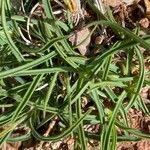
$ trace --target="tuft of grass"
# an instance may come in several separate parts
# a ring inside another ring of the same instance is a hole
[[[42,7],[42,13],[38,16],[32,16],[30,13],[32,8],[28,7],[29,2],[33,8],[35,2],[26,0],[22,9],[19,13],[14,13],[12,5],[10,1],[0,0],[0,8],[1,12],[0,25],[0,110],[0,142],[1,146],[5,142],[9,142],[26,141],[34,137],[40,141],[56,141],[71,137],[75,139],[75,147],[86,150],[88,143],[91,139],[97,140],[101,145],[101,150],[116,150],[116,142],[125,141],[133,141],[140,140],[144,138],[150,138],[148,134],[136,130],[129,127],[127,119],[127,115],[130,108],[137,108],[143,111],[146,115],[150,115],[149,110],[143,101],[140,95],[140,91],[144,85],[149,83],[145,75],[150,73],[145,71],[144,58],[140,48],[150,49],[150,36],[144,36],[142,37],[138,35],[139,29],[130,30],[122,27],[121,25],[115,22],[112,14],[109,8],[108,17],[104,16],[97,7],[88,0],[87,3],[93,12],[97,15],[97,19],[85,25],[89,28],[94,28],[89,36],[93,35],[97,28],[101,27],[105,28],[109,27],[118,39],[110,45],[106,47],[104,51],[100,53],[86,57],[79,54],[69,42],[69,34],[74,27],[70,28],[69,24],[74,25],[69,14],[67,19],[62,21],[58,19],[54,12],[52,2],[48,0],[39,1],[39,7]],[[50,133],[47,137],[40,133],[39,127],[45,129],[47,126],[56,116],[58,119],[58,127],[55,133]],[[96,133],[91,133],[85,130],[85,126],[98,124],[101,129]],[[27,129],[26,133],[17,137],[12,137],[14,131],[20,126]],[[124,52],[126,56],[125,62],[121,61],[120,67],[114,59],[120,52]],[[138,61],[139,67],[138,74],[133,75],[131,66],[134,65],[134,60]],[[117,128],[120,128],[123,132],[122,136],[117,136]],[[82,105],[85,97],[88,105]],[[31,37],[28,40],[28,31]],[[114,91],[119,87],[119,92]],[[118,119],[120,116],[121,120]]]

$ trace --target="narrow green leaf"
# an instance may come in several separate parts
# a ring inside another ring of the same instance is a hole
[[[16,59],[20,62],[24,61],[25,60],[22,55],[19,51],[15,44],[14,43],[10,35],[8,30],[7,29],[6,17],[5,12],[5,6],[6,0],[1,0],[1,16],[3,29],[6,37],[8,41],[8,45],[9,44],[13,54],[15,55]]]

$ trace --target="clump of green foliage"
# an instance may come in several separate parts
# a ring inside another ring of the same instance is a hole
[[[9,0],[0,0],[0,8],[1,12],[0,25],[0,112],[1,110],[0,119],[0,143],[7,142],[25,141],[30,139],[34,136],[38,141],[55,141],[63,139],[71,135],[76,138],[76,142],[75,146],[80,148],[86,150],[88,140],[93,139],[100,141],[102,150],[116,149],[116,142],[123,141],[133,141],[140,140],[144,138],[150,138],[150,134],[146,134],[134,129],[130,128],[127,119],[128,110],[132,107],[143,111],[145,115],[149,115],[149,111],[140,96],[140,91],[143,86],[149,83],[147,78],[144,77],[150,74],[144,71],[144,61],[143,54],[140,49],[142,47],[148,50],[150,49],[150,36],[138,36],[140,29],[137,27],[131,31],[122,27],[113,20],[110,12],[107,18],[103,16],[90,1],[86,1],[97,16],[98,19],[86,25],[88,27],[97,28],[101,26],[110,28],[118,39],[108,47],[101,53],[86,57],[79,54],[69,42],[69,34],[73,28],[73,24],[68,15],[67,21],[62,21],[57,19],[53,12],[51,1],[47,0],[38,1],[43,5],[43,15],[29,19],[32,1],[26,0],[24,3],[24,12],[16,12]],[[46,137],[39,133],[39,129],[46,128],[48,123],[56,117],[59,121],[57,132],[53,133]],[[84,130],[84,126],[88,124],[99,124],[101,129],[98,133],[90,133]],[[29,127],[26,133],[17,137],[12,137],[13,131],[18,127]],[[119,65],[114,61],[114,56],[121,52],[126,53],[126,60]],[[137,61],[139,65],[138,74],[134,75],[132,73],[133,60]],[[84,96],[91,105],[82,106],[82,100]],[[117,128],[122,129],[122,136],[117,135]],[[120,92],[115,92],[117,87]],[[28,34],[27,26],[30,27]],[[111,106],[106,105],[108,102]]]

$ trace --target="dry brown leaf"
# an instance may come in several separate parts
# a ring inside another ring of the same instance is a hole
[[[150,1],[148,0],[144,0],[145,5],[146,9],[146,15],[149,19],[150,17]]]
[[[138,4],[140,0],[123,0],[121,1],[127,5]]]
[[[77,2],[73,0],[69,0],[68,2],[67,0],[67,5],[69,9],[72,13],[75,13],[77,10]]]
[[[112,7],[116,7],[122,4],[122,0],[108,0],[106,1],[108,5]]]
[[[140,0],[107,0],[108,5],[112,7],[116,7],[123,4],[124,3],[127,5],[137,4]]]
[[[19,150],[19,149],[21,146],[21,142],[18,142],[14,143],[7,143],[6,146],[6,150]]]
[[[69,39],[69,41],[73,44],[71,45],[77,46],[78,49],[81,54],[82,55],[84,56],[89,54],[89,47],[91,39],[91,36],[89,36],[90,32],[91,31],[87,28],[85,27],[80,30],[74,31],[72,35]],[[80,44],[81,43],[83,44]]]
[[[137,150],[149,150],[150,148],[150,140],[144,140],[140,142],[137,142],[136,146],[137,148]]]

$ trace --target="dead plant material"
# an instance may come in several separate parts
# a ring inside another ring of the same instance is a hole
[[[114,7],[119,7],[117,6],[122,5],[122,1],[120,0],[108,0],[107,2],[109,6]]]
[[[68,9],[73,13],[77,12],[77,1],[71,0],[69,0],[67,4]]]
[[[143,115],[145,114],[141,111],[134,109],[130,109],[128,116],[129,124],[130,127],[134,129],[136,129],[148,134],[150,133],[150,125],[149,127],[150,122],[150,118],[149,116],[147,117]],[[118,143],[117,150],[149,150],[150,144],[150,140],[142,140],[138,142],[124,142]]]
[[[146,15],[150,20],[150,1],[148,0],[144,0],[146,9]]]
[[[117,145],[117,150],[149,150],[150,144],[150,140],[143,140],[139,142],[123,142],[119,143],[118,147]]]
[[[148,19],[149,18],[142,18],[139,22],[140,25],[142,25],[140,26],[144,28],[148,28],[150,23]]]
[[[134,4],[135,5],[139,3],[141,1],[139,0],[122,0],[122,2],[129,6],[129,5],[133,5]]]
[[[140,94],[146,104],[148,103],[148,101],[149,101],[149,102],[150,104],[150,100],[149,100],[148,99],[149,92],[150,88],[150,86],[146,86],[142,88],[141,93],[142,94]],[[148,100],[146,101],[144,100]]]
[[[90,30],[88,28],[84,27],[81,29],[77,30],[73,32],[71,38],[70,36],[69,40],[72,44],[74,46],[78,49],[81,54],[82,55],[84,56],[89,54],[89,47],[91,39],[91,36],[89,36],[90,34]]]
[[[19,150],[21,146],[21,142],[17,142],[15,143],[7,143],[6,145],[6,150]],[[1,149],[4,150],[5,148]]]
[[[46,131],[44,135],[46,138],[48,136],[53,129],[55,125],[57,122],[58,117],[55,117],[50,123],[47,130]],[[37,147],[37,150],[41,150],[43,146],[44,142],[45,141],[41,141]]]

